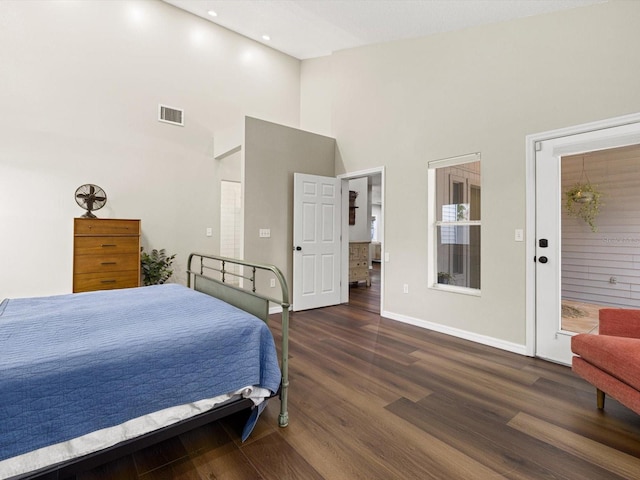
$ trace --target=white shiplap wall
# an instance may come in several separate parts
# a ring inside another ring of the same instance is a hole
[[[640,308],[640,146],[634,146],[562,158],[562,298],[610,306]],[[565,192],[579,181],[583,182],[587,178],[602,194],[602,205],[596,221],[597,232],[592,232],[590,227],[581,219],[568,216],[564,206]]]

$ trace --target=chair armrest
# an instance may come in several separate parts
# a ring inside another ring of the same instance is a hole
[[[619,336],[623,337],[640,338],[640,310],[636,309],[614,309],[606,308],[599,310],[599,334],[604,335]]]

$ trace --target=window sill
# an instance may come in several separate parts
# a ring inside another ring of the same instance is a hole
[[[458,286],[445,284],[435,284],[428,288],[441,291],[454,293],[466,295],[480,297],[481,295],[481,290]]]

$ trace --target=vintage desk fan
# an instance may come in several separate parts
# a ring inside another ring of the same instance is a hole
[[[78,187],[75,193],[75,198],[78,205],[88,211],[80,218],[97,218],[92,212],[101,208],[106,204],[107,196],[102,188],[93,184],[85,184]]]

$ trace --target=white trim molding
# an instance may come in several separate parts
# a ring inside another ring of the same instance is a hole
[[[388,311],[381,312],[382,317],[434,331],[477,343],[522,355],[527,355],[525,345],[518,344],[495,338],[471,332],[456,328],[443,325]]]

